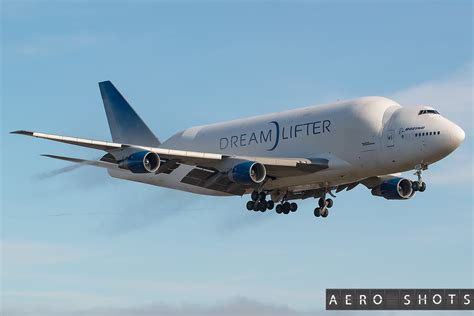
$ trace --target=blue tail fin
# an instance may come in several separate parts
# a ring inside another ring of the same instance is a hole
[[[103,101],[113,141],[119,143],[156,147],[161,144],[157,138],[133,109],[125,99],[110,81],[99,82],[99,86]]]

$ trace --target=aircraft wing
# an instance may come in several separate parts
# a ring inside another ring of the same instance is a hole
[[[226,155],[211,153],[180,150],[157,147],[151,147],[129,144],[124,144],[71,137],[22,130],[18,130],[10,133],[35,137],[74,145],[89,148],[101,150],[111,153],[113,155],[125,151],[131,153],[138,150],[146,150],[158,154],[161,158],[174,163],[180,163],[202,167],[221,171],[219,167],[225,164],[226,160],[256,161],[265,165],[268,175],[275,178],[289,176],[303,175],[323,170],[329,168],[329,160],[324,158],[285,158],[242,156]],[[65,160],[108,168],[113,166],[100,163],[94,163],[80,159],[49,155],[45,155],[49,157]]]

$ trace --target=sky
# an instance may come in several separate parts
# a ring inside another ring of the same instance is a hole
[[[324,315],[325,288],[459,288],[474,287],[473,241],[473,5],[471,1],[161,1],[1,1],[1,287],[0,310],[7,315]],[[428,103],[466,130],[466,140],[459,149],[423,173],[429,189],[407,201],[389,201],[372,195],[364,186],[338,194],[328,219],[316,219],[312,213],[317,200],[302,200],[296,213],[281,216],[273,212],[257,213],[245,211],[246,197],[207,197],[109,178],[106,171],[90,167],[71,168],[69,164],[38,156],[44,153],[96,159],[102,152],[8,134],[12,130],[23,129],[103,140],[111,140],[97,82],[110,79],[162,141],[187,127],[369,95],[387,96],[406,106]]]

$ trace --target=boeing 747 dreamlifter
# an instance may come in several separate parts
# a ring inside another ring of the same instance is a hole
[[[399,200],[412,198],[416,191],[425,192],[426,186],[422,179],[422,171],[451,153],[464,141],[465,133],[461,128],[441,115],[434,109],[427,106],[405,107],[390,99],[382,97],[366,97],[324,105],[313,106],[226,122],[189,128],[161,143],[109,80],[99,84],[113,142],[101,141],[19,130],[11,133],[26,135],[106,151],[105,155],[98,161],[51,155],[44,156],[58,159],[105,168],[112,177],[201,194],[221,196],[240,196],[251,194],[246,206],[248,210],[265,212],[274,208],[276,202],[276,212],[286,214],[297,210],[296,199],[317,198],[319,203],[313,212],[316,217],[326,217],[334,201],[326,196],[363,184],[376,196]],[[393,174],[414,169],[418,178],[413,181]]]

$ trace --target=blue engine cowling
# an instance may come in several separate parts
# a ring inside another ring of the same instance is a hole
[[[376,196],[381,196],[388,200],[400,200],[407,199],[411,198],[414,194],[412,187],[412,183],[410,180],[403,178],[396,177],[385,181],[376,187],[372,189],[371,193]]]
[[[266,175],[266,169],[264,165],[260,163],[251,161],[247,161],[238,164],[233,167],[228,174],[230,180],[236,183],[244,185],[248,185],[261,183],[265,179]]]
[[[133,173],[153,173],[157,171],[160,165],[160,157],[155,153],[147,151],[137,152],[132,154],[125,159],[119,162],[119,168],[129,170]]]

